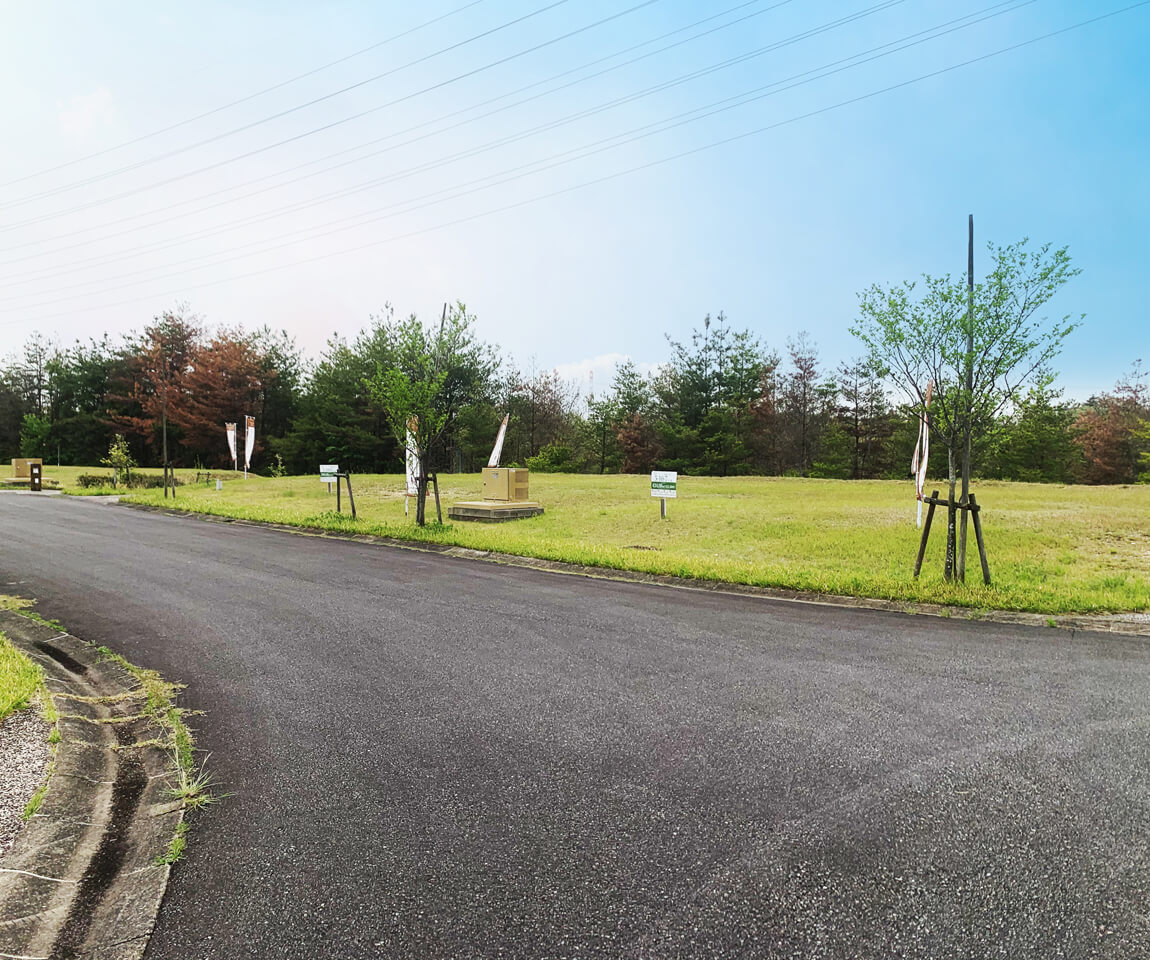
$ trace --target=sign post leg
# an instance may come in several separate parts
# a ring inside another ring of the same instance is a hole
[[[661,518],[665,519],[667,515],[667,502],[666,498],[660,498],[660,504]]]

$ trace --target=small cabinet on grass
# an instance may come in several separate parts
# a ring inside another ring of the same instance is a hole
[[[512,502],[523,502],[529,500],[528,491],[528,470],[523,468],[493,468],[489,467],[482,470],[482,494],[484,500]]]

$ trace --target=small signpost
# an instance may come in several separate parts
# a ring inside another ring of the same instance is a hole
[[[660,518],[666,518],[666,500],[677,498],[677,472],[669,471],[651,471],[651,496],[660,498]]]
[[[337,512],[341,512],[341,493],[340,480],[344,481],[347,486],[349,500],[351,508],[352,518],[356,519],[356,510],[349,471],[341,472],[338,465],[320,465],[320,480],[328,484],[329,494],[333,481],[336,485],[337,505]]]

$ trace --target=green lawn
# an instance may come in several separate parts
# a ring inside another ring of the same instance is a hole
[[[1150,487],[1081,487],[989,482],[974,485],[981,505],[994,585],[983,587],[971,532],[967,587],[950,585],[942,580],[945,517],[938,512],[922,576],[918,582],[910,576],[919,538],[911,483],[880,481],[853,482],[782,478],[680,478],[679,498],[669,503],[668,518],[662,521],[646,476],[534,475],[530,494],[547,508],[542,517],[499,524],[455,522],[419,530],[405,515],[400,475],[353,476],[359,521],[335,513],[335,499],[317,477],[226,479],[222,493],[206,486],[183,486],[171,507],[219,515],[436,542],[610,568],[894,600],[1052,613],[1150,610]],[[443,505],[481,496],[478,475],[442,476]],[[163,505],[162,490],[133,492],[132,502]]]
[[[18,709],[28,706],[43,686],[43,674],[38,665],[14,647],[4,634],[0,632],[0,722]],[[15,598],[0,594],[0,609],[21,609],[28,604]]]

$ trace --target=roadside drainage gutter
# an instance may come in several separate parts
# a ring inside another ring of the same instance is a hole
[[[182,816],[181,803],[170,796],[171,758],[158,745],[136,746],[155,737],[158,729],[151,720],[138,716],[142,703],[135,678],[113,661],[104,660],[94,647],[54,628],[8,611],[0,611],[0,628],[14,645],[41,665],[61,719],[54,767],[44,800],[0,863],[0,957],[109,960],[134,960],[144,955],[171,869],[155,860],[165,852]]]

